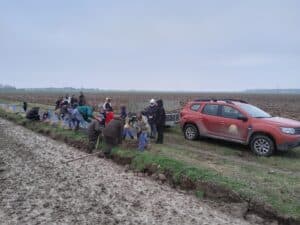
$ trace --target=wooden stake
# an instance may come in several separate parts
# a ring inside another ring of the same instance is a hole
[[[70,160],[63,162],[66,164],[70,162],[76,161],[82,159],[92,156],[99,154],[99,152],[94,152],[96,153],[90,154],[83,156]]]

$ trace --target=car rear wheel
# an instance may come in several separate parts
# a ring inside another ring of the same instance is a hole
[[[269,156],[273,154],[275,148],[274,146],[274,142],[272,139],[265,135],[256,135],[252,138],[251,143],[251,149],[256,155],[261,156]]]
[[[184,131],[184,135],[187,140],[196,140],[198,138],[199,134],[198,130],[196,126],[192,124],[187,124],[186,126],[185,124]]]

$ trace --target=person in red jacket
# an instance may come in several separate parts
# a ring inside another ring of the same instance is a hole
[[[105,125],[107,125],[110,121],[114,119],[114,112],[112,111],[106,111]]]

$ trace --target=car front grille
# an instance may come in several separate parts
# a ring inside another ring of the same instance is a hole
[[[296,135],[300,134],[300,127],[296,128],[295,129],[295,134],[298,134]]]
[[[166,121],[172,121],[176,122],[179,121],[180,117],[179,119],[179,113],[170,113],[168,114],[167,112],[166,117]]]

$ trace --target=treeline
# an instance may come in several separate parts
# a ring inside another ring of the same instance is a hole
[[[9,85],[0,84],[0,90],[16,90],[16,87]]]
[[[105,91],[98,89],[75,88],[71,87],[56,88],[52,87],[48,88],[17,88],[13,86],[0,84],[0,92],[17,92],[15,93],[22,92],[27,92],[32,93],[36,92],[39,93],[43,92],[48,93],[77,93],[81,91],[86,92],[90,92],[88,93],[95,92],[105,92]]]
[[[271,94],[300,94],[300,89],[250,89],[245,91],[248,93],[254,93]]]

